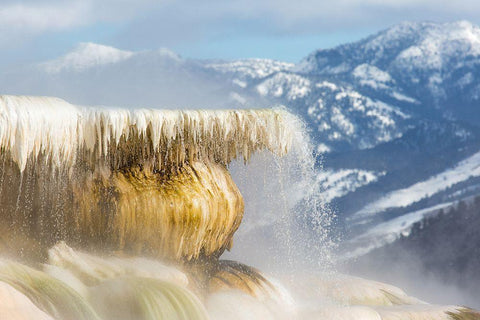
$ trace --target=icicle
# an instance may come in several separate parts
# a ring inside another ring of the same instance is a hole
[[[0,148],[2,153],[9,153],[22,172],[31,157],[34,161],[43,153],[54,166],[73,166],[76,161],[90,162],[92,168],[109,159],[113,170],[132,162],[142,165],[153,156],[157,159],[164,158],[165,153],[178,155],[169,158],[168,166],[181,166],[193,156],[198,160],[214,160],[226,164],[241,155],[247,160],[257,150],[267,149],[280,156],[285,154],[293,145],[298,124],[294,117],[282,109],[260,110],[239,110],[195,111],[153,110],[141,109],[132,111],[123,109],[95,109],[75,106],[56,98],[16,96],[0,96]],[[132,145],[139,142],[150,150],[147,154],[131,154]]]

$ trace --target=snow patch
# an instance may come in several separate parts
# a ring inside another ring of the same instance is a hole
[[[318,83],[315,86],[318,88],[327,88],[331,90],[331,91],[335,91],[338,90],[338,86],[333,83],[326,81],[322,81],[324,82]]]
[[[258,85],[256,89],[259,94],[263,96],[272,96],[277,98],[281,97],[285,95],[288,100],[295,100],[304,97],[310,93],[311,89],[311,85],[310,80],[298,75],[280,72],[267,79]]]
[[[356,190],[358,188],[373,182],[377,181],[379,177],[385,174],[385,172],[376,172],[357,169],[340,169],[336,171],[332,170],[326,170],[319,173],[317,180],[321,187],[323,199],[328,202],[334,199],[345,195]]]
[[[474,82],[474,74],[473,76],[472,72],[467,72],[463,77],[458,80],[457,84],[462,88],[463,88]]]
[[[412,185],[406,188],[393,191],[381,198],[369,204],[353,215],[359,218],[362,217],[367,217],[391,208],[401,207],[405,207],[414,203],[424,198],[430,197],[435,194],[448,188],[457,183],[467,180],[472,177],[480,176],[480,152],[460,162],[453,168],[449,169],[426,180]]]
[[[367,64],[361,64],[353,70],[352,74],[359,82],[363,86],[368,86],[376,90],[381,89],[385,89],[389,88],[389,84],[394,82],[390,74],[374,66]]]
[[[412,212],[393,219],[389,221],[378,224],[364,233],[348,241],[347,245],[349,245],[355,248],[343,256],[344,259],[349,259],[358,257],[366,254],[373,250],[394,242],[402,236],[407,236],[409,235],[414,224],[423,220],[426,216],[431,214],[431,213],[451,206],[453,202],[447,202],[428,208]]]
[[[395,99],[399,101],[403,101],[414,104],[419,104],[418,100],[395,91],[393,91],[390,95]]]

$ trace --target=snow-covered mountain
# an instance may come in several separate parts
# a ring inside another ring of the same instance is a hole
[[[82,44],[59,58],[14,70],[4,70],[0,75],[1,93],[57,96],[78,104],[117,105],[137,107],[204,108],[235,108],[262,107],[280,104],[302,117],[309,129],[317,152],[325,165],[318,177],[325,199],[333,204],[343,226],[356,238],[368,233],[379,223],[387,223],[403,215],[457,200],[480,191],[478,173],[480,140],[480,28],[466,21],[449,23],[403,23],[356,42],[313,52],[297,64],[264,59],[247,59],[234,61],[185,59],[167,49],[133,52],[91,43]]]
[[[295,67],[298,73],[327,75],[354,83],[358,86],[376,93],[400,97],[409,102],[418,102],[417,111],[439,113],[459,119],[471,120],[472,112],[470,106],[479,102],[480,86],[477,77],[480,66],[480,28],[466,21],[450,23],[403,23],[360,41],[326,50],[319,50],[311,54]],[[475,110],[475,121],[478,121],[479,111]]]
[[[80,43],[74,50],[59,58],[48,62],[42,63],[38,66],[49,73],[58,73],[68,71],[81,72],[91,68],[98,67],[104,65],[117,63],[132,57],[135,53],[133,52],[121,50],[107,46],[91,43]]]

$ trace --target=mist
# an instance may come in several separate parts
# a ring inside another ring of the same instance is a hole
[[[48,96],[59,97],[77,105],[116,106],[132,108],[196,109],[265,107],[266,102],[252,97],[252,95],[234,83],[232,78],[219,77],[218,73],[207,67],[207,61],[200,61],[184,59],[168,50],[160,50],[137,52],[124,60],[111,63],[109,55],[115,55],[115,49],[93,44],[80,46],[74,51],[56,60],[9,69],[0,75],[1,94]],[[105,53],[107,61],[103,64],[88,59],[101,59]],[[104,53],[105,49],[114,52]],[[63,64],[67,65],[63,68],[58,68]]]
[[[454,265],[439,265],[434,268],[430,268],[426,265],[425,256],[400,245],[392,244],[373,251],[366,255],[348,261],[344,261],[338,264],[338,270],[354,275],[395,285],[410,294],[426,302],[438,304],[449,304],[466,305],[476,308],[480,308],[478,278],[472,277],[465,279],[460,270],[456,270]],[[437,261],[446,260],[445,253],[435,253],[430,250],[427,254],[429,261]],[[439,273],[438,269],[445,270],[446,274]]]

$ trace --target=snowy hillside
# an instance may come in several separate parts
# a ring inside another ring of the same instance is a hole
[[[348,248],[348,252],[344,254],[341,258],[346,260],[353,259],[366,254],[373,250],[392,243],[401,237],[405,237],[409,235],[414,224],[422,221],[426,216],[437,214],[442,209],[450,207],[455,203],[452,202],[437,204],[435,206],[407,213],[401,216],[376,225],[365,232],[349,240],[344,246]]]
[[[246,60],[228,61],[222,61],[206,63],[205,67],[212,69],[219,73],[232,75],[239,78],[242,81],[254,79],[260,79],[275,73],[280,72],[287,71],[293,68],[295,64],[266,59],[244,59]]]
[[[480,153],[477,153],[472,156],[460,162],[454,167],[446,170],[423,181],[414,184],[406,188],[390,192],[381,198],[369,204],[354,214],[354,218],[359,218],[387,210],[388,209],[398,207],[405,207],[422,199],[427,198],[458,183],[466,180],[470,178],[480,176]]]

